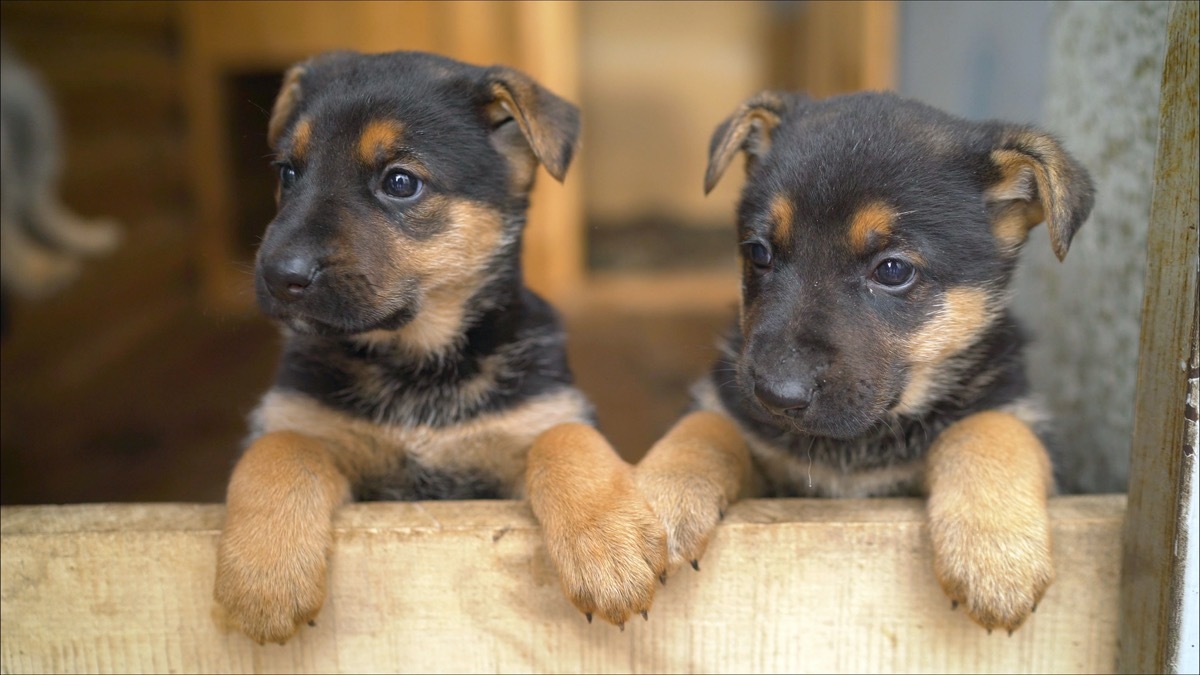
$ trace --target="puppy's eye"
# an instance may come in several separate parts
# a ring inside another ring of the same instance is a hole
[[[770,268],[773,262],[773,258],[772,253],[768,247],[761,242],[751,241],[743,244],[743,250],[746,257],[755,267],[761,270],[765,270]]]
[[[915,276],[915,269],[911,263],[897,258],[888,258],[879,263],[872,275],[872,279],[885,286],[896,288],[904,287],[911,282]]]
[[[295,168],[289,164],[285,163],[278,165],[280,186],[282,190],[287,190],[294,186],[298,179],[299,175]]]
[[[414,197],[420,192],[423,185],[422,181],[415,175],[402,169],[391,169],[385,176],[383,182],[383,189],[389,196],[400,199],[406,199]]]

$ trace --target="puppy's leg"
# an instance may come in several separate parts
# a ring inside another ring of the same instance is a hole
[[[1007,413],[991,411],[970,416],[945,429],[931,448],[927,460],[928,512],[937,579],[955,604],[962,603],[972,618],[988,630],[998,627],[1013,631],[1029,616],[1054,578],[1047,499],[1053,484],[1050,461],[1040,441],[1022,421]]]
[[[325,445],[316,439],[292,432],[276,432],[262,436],[249,447],[236,466],[228,488],[226,524],[219,544],[215,597],[235,625],[257,642],[286,642],[302,624],[315,618],[325,599],[327,561],[332,545],[332,513],[349,498],[348,480],[336,469]]]
[[[667,530],[668,568],[672,572],[686,561],[698,569],[698,561],[707,547],[710,535],[729,505],[739,498],[749,477],[750,463],[748,447],[735,423],[720,413],[701,411],[687,415],[654,445],[635,470],[637,486]]]
[[[665,532],[647,503],[634,486],[633,471],[594,428],[583,424],[571,423],[556,426],[537,437],[529,453],[526,488],[530,504],[542,527],[550,556],[558,570],[564,591],[573,604],[591,620],[593,614],[621,627],[633,613],[649,611],[658,581],[666,568]]]

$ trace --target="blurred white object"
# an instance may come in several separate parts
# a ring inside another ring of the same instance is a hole
[[[72,212],[59,199],[58,192],[62,155],[57,116],[46,90],[29,68],[13,55],[7,45],[0,43],[0,280],[4,293],[27,299],[42,298],[62,288],[77,276],[83,259],[108,253],[115,249],[121,238],[121,227],[111,219],[86,219]]]

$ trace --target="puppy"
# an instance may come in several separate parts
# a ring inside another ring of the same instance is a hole
[[[868,497],[925,494],[937,577],[946,594],[984,628],[1014,630],[1031,614],[1054,577],[1046,501],[1055,484],[1045,444],[1045,417],[1030,395],[1021,357],[1025,338],[1009,308],[1009,282],[1030,228],[1044,220],[1060,260],[1093,205],[1089,176],[1052,137],[1033,128],[996,122],[972,123],[889,93],[863,93],[816,101],[793,93],[765,92],[751,98],[717,128],[711,142],[705,189],[711,190],[737,153],[746,153],[748,177],[736,212],[743,270],[740,315],[710,373],[693,388],[697,411],[686,417],[654,447],[638,467],[638,483],[667,528],[672,566],[698,558],[724,506],[740,496]]]
[[[334,510],[346,501],[529,497],[572,601],[617,623],[648,606],[654,582],[665,567],[665,532],[633,485],[632,472],[592,428],[592,407],[572,385],[560,323],[551,307],[523,286],[518,254],[537,164],[561,181],[573,156],[579,133],[578,110],[514,69],[472,66],[429,54],[406,52],[373,55],[336,51],[297,65],[287,73],[267,130],[278,168],[277,212],[256,254],[255,287],[260,309],[282,325],[285,342],[276,380],[253,414],[249,443],[230,477],[225,527],[219,545],[215,598],[231,622],[258,642],[283,642],[316,616],[324,600]]]

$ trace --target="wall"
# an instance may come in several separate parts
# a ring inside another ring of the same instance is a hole
[[[1065,263],[1059,263],[1052,253],[1044,226],[1034,230],[1025,248],[1015,286],[1015,309],[1032,331],[1035,340],[1029,351],[1029,369],[1035,390],[1042,393],[1058,425],[1064,490],[1091,492],[1124,491],[1127,478],[1145,254],[1145,237],[1150,201],[1167,2],[1132,3],[1040,2],[967,3],[912,2],[902,5],[901,92],[971,119],[997,118],[1039,124],[1062,139],[1069,151],[1090,171],[1098,192],[1094,213],[1076,237]]]
[[[1097,190],[1093,214],[1074,239],[1069,256],[1060,264],[1052,254],[1045,228],[1037,228],[1027,245],[1017,286],[1019,312],[1041,337],[1030,353],[1029,368],[1034,387],[1043,393],[1056,416],[1064,453],[1060,460],[1066,490],[1090,492],[1124,491],[1127,483],[1143,287],[1146,265],[1146,240],[1159,121],[1158,101],[1165,43],[1168,2],[1094,3],[1063,2],[1054,4],[1047,69],[1046,125],[1090,172]]]

